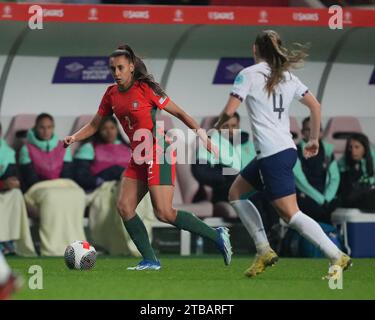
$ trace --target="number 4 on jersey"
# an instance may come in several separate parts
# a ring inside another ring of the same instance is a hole
[[[279,119],[281,119],[282,112],[286,110],[283,107],[283,98],[281,93],[279,96],[279,107],[277,107],[277,95],[274,91],[272,95],[273,97],[273,111],[279,113],[278,118]]]

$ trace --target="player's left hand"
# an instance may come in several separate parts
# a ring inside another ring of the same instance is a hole
[[[303,151],[303,154],[306,159],[308,159],[317,155],[319,151],[319,141],[316,139],[312,140],[309,140],[305,147]]]

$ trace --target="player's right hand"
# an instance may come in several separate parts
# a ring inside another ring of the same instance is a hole
[[[64,145],[64,148],[68,148],[67,147],[77,141],[75,140],[74,136],[66,136],[63,141]]]

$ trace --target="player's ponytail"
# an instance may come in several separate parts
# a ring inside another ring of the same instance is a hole
[[[166,95],[165,91],[161,87],[154,79],[153,75],[149,74],[145,65],[141,58],[136,56],[132,48],[126,44],[118,46],[118,47],[109,57],[125,56],[128,60],[134,64],[134,68],[133,75],[134,80],[146,83],[156,94],[164,98]]]
[[[306,52],[308,45],[302,45],[297,43],[293,44],[300,49],[288,50],[287,48],[283,47],[281,39],[277,32],[270,30],[265,30],[258,35],[255,42],[258,58],[265,60],[271,68],[271,73],[267,80],[266,89],[270,96],[273,91],[275,86],[283,80],[283,73],[291,68],[297,68],[304,60],[308,55]]]

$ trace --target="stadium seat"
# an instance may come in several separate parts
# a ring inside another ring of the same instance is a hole
[[[193,203],[194,196],[198,191],[199,187],[199,183],[196,181],[191,172],[191,165],[187,163],[177,163],[176,168],[175,190],[173,202],[175,207],[178,209],[189,211],[195,213],[198,217],[202,218],[213,217],[213,206],[211,202],[206,200],[201,201]],[[162,113],[158,113],[156,119],[159,121],[164,121],[164,128],[166,132],[174,128],[172,118]],[[193,146],[186,146],[185,141],[181,141],[181,143],[184,143],[185,151],[188,148],[193,148]],[[189,156],[193,155],[190,151]]]
[[[359,121],[356,117],[348,116],[337,116],[339,117],[334,117],[329,120],[323,135],[323,138],[328,142],[334,144],[335,148],[334,149],[335,158],[338,158],[344,153],[347,139],[352,133],[362,133],[362,128]]]
[[[219,217],[225,219],[237,219],[238,217],[237,213],[235,211],[231,205],[230,206],[229,202],[220,201],[214,204],[214,217]]]
[[[80,129],[92,119],[94,115],[90,114],[84,114],[77,117],[74,122],[72,128],[70,132],[71,135]],[[70,146],[72,154],[73,154],[77,151],[81,144],[81,142],[77,143],[75,143],[71,146]]]
[[[302,134],[301,135],[301,130],[299,126],[298,122],[296,118],[292,116],[290,116],[290,131],[293,137],[293,139],[296,144],[300,141]]]
[[[185,187],[181,189],[181,185],[177,179],[176,180],[175,187],[175,191],[173,203],[176,210],[182,210],[194,213],[197,216],[202,219],[213,217],[213,205],[210,201],[206,200],[194,203],[184,203],[182,193],[183,195],[183,191],[186,191],[186,185]]]
[[[7,131],[4,137],[8,144],[14,149],[18,151],[24,143],[26,139],[26,134],[28,130],[34,126],[35,120],[38,114],[20,114],[13,117],[11,121]]]

